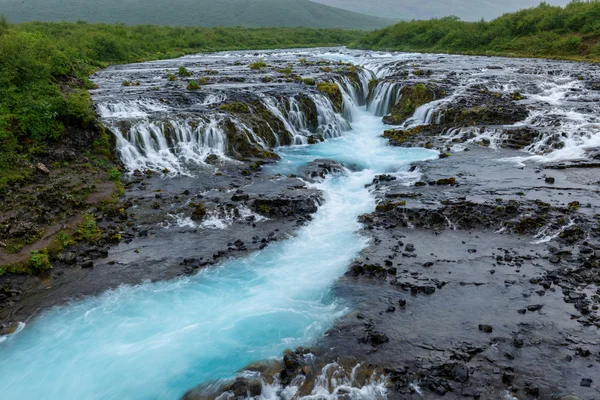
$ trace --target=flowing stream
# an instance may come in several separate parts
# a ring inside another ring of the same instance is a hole
[[[375,208],[374,199],[365,186],[379,173],[395,173],[410,179],[411,173],[406,173],[409,162],[438,157],[435,152],[423,149],[403,149],[388,147],[381,135],[385,128],[380,118],[350,102],[345,107],[352,107],[353,127],[342,136],[311,146],[280,148],[282,160],[271,172],[292,172],[316,158],[334,159],[352,166],[354,172],[330,178],[316,185],[324,192],[325,201],[310,224],[300,229],[296,236],[243,259],[235,260],[205,270],[193,277],[171,281],[122,287],[99,296],[54,309],[35,319],[21,332],[2,343],[0,366],[0,391],[5,399],[177,399],[191,387],[209,380],[229,377],[252,361],[280,356],[284,349],[312,343],[340,316],[346,312],[348,306],[329,295],[332,285],[367,243],[359,234],[358,216]]]

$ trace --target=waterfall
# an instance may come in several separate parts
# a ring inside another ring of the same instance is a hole
[[[369,95],[367,102],[367,109],[375,115],[378,116],[384,116],[389,114],[393,106],[400,100],[402,85],[395,82],[384,81],[379,83]]]
[[[262,100],[265,107],[283,123],[286,129],[293,137],[293,144],[298,145],[308,144],[308,136],[310,136],[310,132],[307,128],[307,123],[305,117],[301,111],[298,103],[294,100],[290,99],[290,106],[289,111],[277,98],[266,96],[262,96]]]
[[[123,162],[129,170],[167,170],[171,173],[189,174],[186,164],[202,165],[206,156],[212,154],[225,155],[226,136],[220,125],[221,119],[210,118],[206,120],[202,119],[173,120],[164,122],[143,120],[136,122],[130,128],[110,127],[116,137],[117,147]]]

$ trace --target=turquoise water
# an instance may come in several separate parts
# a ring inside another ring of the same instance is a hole
[[[282,161],[273,172],[288,173],[317,158],[335,159],[352,166],[354,172],[327,180],[317,185],[324,193],[325,201],[310,224],[300,229],[296,236],[243,259],[228,262],[201,272],[196,276],[172,281],[122,287],[93,298],[54,309],[33,320],[24,330],[0,344],[0,398],[5,399],[177,399],[193,386],[208,380],[229,377],[252,361],[280,356],[284,349],[314,342],[340,316],[347,312],[347,306],[333,298],[330,291],[337,278],[344,273],[354,257],[366,246],[366,239],[359,235],[358,215],[372,211],[375,206],[374,198],[365,187],[376,174],[406,171],[409,162],[437,157],[437,153],[423,149],[405,149],[388,147],[380,136],[385,128],[379,119],[361,109],[356,111],[352,130],[343,137],[312,146],[281,149]]]

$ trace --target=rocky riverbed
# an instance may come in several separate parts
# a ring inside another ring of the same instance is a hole
[[[0,315],[9,330],[49,306],[100,293],[123,284],[175,279],[215,267],[232,258],[248,258],[275,242],[282,243],[308,227],[322,205],[327,203],[327,191],[317,182],[384,166],[366,185],[377,207],[358,217],[366,245],[334,285],[331,293],[346,309],[325,334],[285,353],[280,360],[253,363],[235,378],[205,383],[185,394],[186,399],[225,397],[295,398],[308,395],[324,398],[444,398],[591,399],[600,397],[600,304],[599,181],[596,156],[599,136],[597,73],[589,64],[460,56],[362,53],[330,48],[315,54],[306,51],[220,54],[107,69],[96,78],[100,87],[94,95],[102,120],[115,133],[117,150],[127,172],[125,194],[118,206],[95,212],[104,236],[95,244],[78,244],[55,257],[52,270],[38,277],[3,276],[5,291]],[[362,126],[367,110],[389,125],[379,132],[387,145],[385,153],[374,153],[372,161],[326,150],[326,146]],[[425,148],[440,155],[434,160],[418,161],[401,170],[387,158],[395,150]],[[189,81],[201,82],[200,91],[189,87]],[[299,152],[283,150],[296,143]]]

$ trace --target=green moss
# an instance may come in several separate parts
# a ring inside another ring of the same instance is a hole
[[[261,204],[258,208],[258,212],[263,215],[270,215],[271,210],[269,206],[265,204]]]
[[[376,211],[379,212],[388,212],[395,209],[395,208],[405,206],[407,201],[403,200],[398,202],[386,201],[377,205],[376,207]]]
[[[386,124],[399,125],[407,119],[413,116],[416,109],[424,104],[431,102],[436,98],[436,92],[432,89],[421,83],[413,86],[406,86],[402,88],[400,101],[396,104],[393,107],[390,114],[383,119]]]
[[[343,100],[342,92],[341,91],[337,84],[328,82],[319,82],[317,85],[317,90],[327,95],[337,110],[340,111],[342,110]]]
[[[168,78],[169,81],[176,81],[178,80],[177,76],[176,76],[172,74],[168,74],[167,78]]]
[[[437,180],[436,184],[439,185],[455,185],[456,183],[456,178],[452,177],[448,178],[444,178]]]
[[[422,133],[428,126],[423,125],[407,130],[388,130],[384,131],[383,137],[388,139],[395,144],[401,144],[403,143],[413,136]]]
[[[312,78],[305,78],[304,80],[303,78],[303,83],[310,86],[314,86],[315,84],[315,80]]]
[[[234,102],[226,103],[220,106],[219,107],[220,110],[226,111],[230,113],[249,114],[250,112],[248,105],[244,103],[235,101]]]

